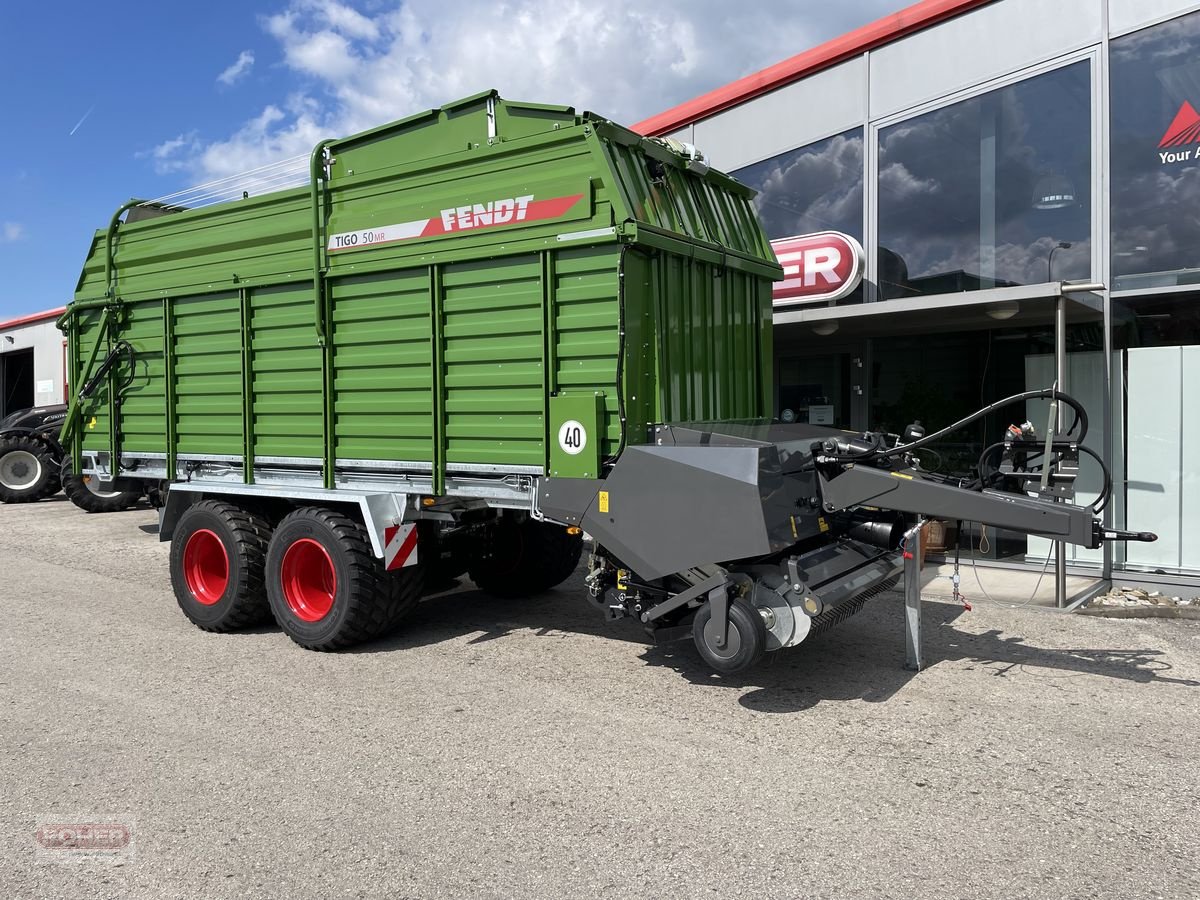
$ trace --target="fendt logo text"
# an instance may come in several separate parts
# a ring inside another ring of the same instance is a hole
[[[443,229],[447,232],[504,224],[513,221],[525,221],[529,203],[534,200],[533,195],[504,199],[440,210]]]
[[[326,248],[331,252],[366,249],[403,241],[426,239],[457,232],[481,230],[496,227],[545,221],[565,217],[584,198],[582,194],[536,199],[533,194],[467,204],[441,209],[438,216],[351,231],[331,234]]]
[[[1198,157],[1197,148],[1181,149],[1193,144],[1200,143],[1200,114],[1189,102],[1185,101],[1164,134],[1158,145],[1161,164],[1165,164],[1196,161]]]

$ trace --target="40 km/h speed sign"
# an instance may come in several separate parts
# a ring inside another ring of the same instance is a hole
[[[573,455],[577,455],[583,451],[587,444],[588,438],[585,427],[577,420],[571,419],[563,422],[559,429],[558,436],[558,443],[563,452]]]
[[[598,391],[564,391],[549,397],[550,427],[546,436],[549,447],[550,478],[598,478],[600,474],[601,454],[606,442],[605,422],[606,418],[605,395]]]

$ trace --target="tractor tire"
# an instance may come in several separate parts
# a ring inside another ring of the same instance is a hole
[[[114,491],[108,492],[99,490],[99,481],[93,475],[75,476],[72,470],[72,461],[69,456],[62,463],[62,487],[68,498],[78,507],[89,513],[104,513],[121,511],[131,508],[142,496],[141,491]]]
[[[9,503],[33,502],[54,495],[61,487],[59,472],[59,463],[49,445],[33,437],[22,434],[0,440],[0,502]]]
[[[169,567],[173,589],[180,608],[190,621],[202,629],[215,632],[227,632],[259,624],[270,619],[264,582],[265,563],[271,528],[263,518],[229,502],[214,500],[201,500],[187,509],[180,518],[172,538]]]
[[[421,600],[423,573],[419,564],[389,574],[373,553],[368,535],[362,525],[334,510],[308,506],[289,513],[276,528],[267,553],[267,594],[272,614],[282,630],[297,644],[310,650],[331,651],[370,641],[386,634]]]
[[[503,518],[493,528],[492,538],[487,554],[474,560],[467,574],[483,592],[505,599],[529,597],[546,591],[562,583],[576,570],[582,553],[582,537],[568,533],[564,527],[528,519],[518,522]]]
[[[715,644],[716,627],[712,620],[711,604],[706,602],[696,613],[693,622],[693,638],[700,655],[711,668],[725,676],[746,670],[760,661],[765,651],[766,643],[766,628],[761,615],[755,608],[740,598],[729,601],[728,612],[729,625],[725,646],[719,646]]]

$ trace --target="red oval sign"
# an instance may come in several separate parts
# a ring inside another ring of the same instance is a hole
[[[784,279],[773,286],[773,304],[779,306],[837,300],[851,293],[862,281],[865,257],[862,246],[856,239],[840,232],[828,231],[773,240],[771,244],[784,271]]]

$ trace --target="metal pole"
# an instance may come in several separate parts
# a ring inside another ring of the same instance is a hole
[[[1066,371],[1066,299],[1062,293],[1060,284],[1060,292],[1056,299],[1055,334],[1055,351],[1056,381],[1059,391],[1066,393],[1067,388]],[[1055,600],[1057,608],[1065,608],[1067,601],[1066,595],[1065,542],[1057,540],[1054,544],[1055,566]],[[1057,412],[1056,431],[1061,434],[1064,426],[1063,403],[1057,403]],[[1049,465],[1048,458],[1045,465]]]
[[[906,533],[904,540],[905,651],[906,655],[905,669],[912,671],[920,671],[922,667],[921,626],[921,565],[923,520],[918,520],[917,524]]]

